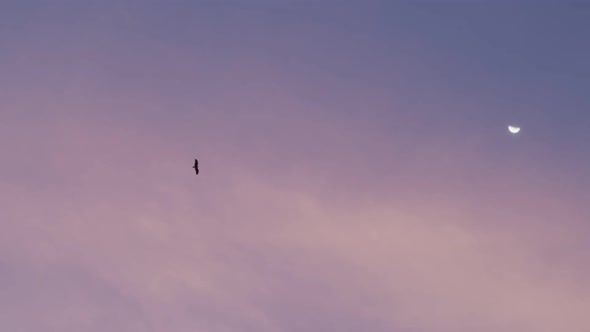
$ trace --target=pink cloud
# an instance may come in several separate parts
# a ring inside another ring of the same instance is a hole
[[[217,164],[196,178],[190,171],[190,158],[183,147],[167,139],[159,140],[139,130],[64,120],[46,123],[54,127],[44,144],[53,146],[52,153],[42,156],[55,183],[40,174],[37,184],[7,186],[1,197],[8,207],[2,213],[2,260],[22,271],[33,269],[45,276],[61,266],[71,266],[97,280],[84,284],[86,305],[48,293],[27,296],[42,298],[36,327],[68,329],[114,316],[107,309],[109,301],[134,303],[120,309],[140,313],[128,317],[162,329],[169,323],[178,330],[196,328],[205,331],[239,331],[241,327],[261,331],[277,331],[346,324],[386,330],[401,328],[424,330],[493,330],[554,331],[563,328],[578,332],[590,325],[585,309],[590,305],[587,282],[588,271],[574,264],[560,264],[558,271],[544,260],[546,250],[568,246],[576,228],[555,232],[559,228],[535,223],[535,218],[563,214],[569,203],[547,191],[535,193],[533,183],[512,194],[514,200],[523,195],[542,208],[524,213],[515,210],[497,211],[489,217],[477,211],[476,199],[465,199],[462,189],[444,181],[430,183],[432,192],[447,190],[442,200],[414,197],[397,202],[395,191],[409,185],[402,182],[388,194],[380,191],[378,196],[362,192],[340,196],[330,184],[295,174],[283,185],[245,163],[244,169],[230,163],[249,156],[247,152],[229,158],[214,154],[213,146],[201,153],[212,155]],[[66,292],[77,292],[67,284],[87,278],[76,272],[65,272],[47,280],[48,287],[61,282]],[[115,293],[101,302],[95,298],[103,284]],[[14,280],[16,289],[29,287],[32,281]],[[487,201],[495,208],[508,198]],[[123,317],[114,330],[121,330],[128,323]],[[426,192],[429,183],[419,183],[419,191]],[[35,146],[32,139],[19,144]],[[488,223],[503,218],[497,225]],[[15,151],[13,157],[25,155]],[[456,165],[467,165],[458,159]]]

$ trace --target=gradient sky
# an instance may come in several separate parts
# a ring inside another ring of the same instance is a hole
[[[316,332],[339,331],[404,332],[590,332],[590,178],[590,60],[590,2],[578,1],[296,1],[281,0],[189,1],[173,0],[29,1],[0,1],[0,330],[15,332],[152,332]],[[191,168],[194,156],[200,159],[201,175],[195,176]],[[522,125],[520,135],[509,135],[507,124]]]

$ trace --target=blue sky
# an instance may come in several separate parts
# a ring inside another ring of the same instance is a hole
[[[588,330],[589,281],[588,211],[589,125],[588,105],[590,5],[580,1],[436,1],[118,1],[4,1],[0,6],[0,146],[3,153],[0,198],[0,294],[0,331],[255,331],[259,332],[344,331],[463,332]],[[509,135],[507,125],[515,123],[523,127],[519,135]],[[194,157],[200,159],[201,173],[195,177],[191,168]]]

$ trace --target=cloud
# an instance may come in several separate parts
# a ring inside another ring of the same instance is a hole
[[[3,211],[2,256],[6,270],[17,277],[2,282],[4,288],[31,292],[23,301],[39,303],[29,309],[22,301],[20,310],[38,313],[35,328],[58,326],[65,331],[83,327],[100,331],[100,322],[110,321],[112,331],[127,331],[132,326],[150,326],[154,331],[168,326],[178,331],[197,329],[205,331],[284,331],[344,329],[348,327],[378,331],[405,329],[413,331],[496,331],[500,330],[553,331],[562,328],[578,332],[590,324],[585,313],[590,301],[586,288],[588,271],[573,264],[561,264],[557,271],[543,256],[550,249],[568,245],[574,230],[556,233],[550,228],[533,229],[535,216],[559,212],[560,204],[548,205],[536,213],[503,215],[521,226],[490,225],[502,212],[479,221],[475,200],[465,200],[460,191],[447,190],[448,198],[438,203],[432,199],[395,201],[395,195],[358,193],[339,197],[332,186],[296,175],[288,182],[276,182],[274,178],[248,168],[236,171],[225,181],[216,182],[216,176],[232,169],[229,164],[195,178],[190,171],[190,157],[184,168],[171,162],[178,152],[138,131],[78,123],[74,131],[63,127],[56,129],[65,138],[53,137],[54,151],[45,161],[54,166],[51,179],[61,178],[63,183],[41,183],[40,187],[14,186],[1,197],[10,207]],[[138,160],[127,152],[148,150],[155,158],[144,167],[134,167]],[[36,291],[37,276],[43,276],[43,291]],[[535,202],[548,199],[539,193],[528,198]],[[3,306],[9,306],[16,297],[3,298]],[[79,132],[84,141],[70,138]],[[50,191],[54,185],[63,186],[60,190]],[[67,314],[73,319],[59,319]]]

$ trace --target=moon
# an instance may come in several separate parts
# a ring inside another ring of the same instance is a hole
[[[509,125],[508,128],[509,132],[510,132],[514,134],[518,134],[516,133],[520,132],[521,128],[516,126],[513,126]]]

